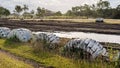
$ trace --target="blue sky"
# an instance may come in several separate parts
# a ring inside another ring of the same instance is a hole
[[[12,12],[14,9],[15,5],[21,5],[22,6],[24,4],[28,5],[30,9],[31,11],[31,9],[36,10],[36,9],[38,6],[43,7],[49,9],[53,11],[59,11],[59,10],[63,12],[65,12],[70,9],[71,9],[72,6],[77,6],[85,4],[93,4],[98,2],[100,0],[0,0],[0,6],[3,6],[8,9]],[[120,5],[120,0],[106,0],[109,1],[112,7],[116,7],[119,3]]]

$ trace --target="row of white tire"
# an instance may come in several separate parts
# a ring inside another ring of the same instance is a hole
[[[43,32],[33,32],[33,37],[34,35],[35,40],[44,40],[48,42],[49,43],[53,44],[57,43],[57,45],[60,41],[60,38],[54,34]]]
[[[86,38],[88,39],[74,39],[69,41],[64,48],[71,49],[71,48],[79,50],[80,49],[82,49],[86,52],[90,53],[92,56],[92,58],[95,58],[99,56],[99,55],[106,56],[107,58],[108,54],[108,53],[104,47],[98,42],[94,40],[90,39]]]
[[[0,37],[3,38],[9,38],[7,39],[15,37],[21,41],[22,42],[27,42],[32,39],[33,39],[33,37],[37,40],[45,40],[50,43],[52,44],[56,43],[59,44],[60,40],[60,38],[53,34],[45,33],[39,33],[41,32],[37,33],[39,32],[35,33],[37,32],[32,32],[28,29],[22,28],[10,30],[9,28],[5,27],[0,27]],[[78,48],[79,50],[79,48],[84,50],[85,51],[86,51],[91,54],[93,58],[95,58],[100,55],[107,56],[108,54],[105,48],[103,48],[103,46],[96,41],[91,39],[73,39],[69,41],[64,47],[64,48],[68,47],[66,48]]]
[[[26,42],[30,40],[32,37],[32,32],[30,30],[22,28],[16,29],[14,29],[12,30],[6,27],[0,27],[0,38],[7,38],[8,39],[16,37],[18,39],[22,42]]]
[[[33,38],[33,37],[37,39],[35,40],[46,40],[47,42],[54,43],[58,43],[60,38],[53,34],[47,33],[43,33],[31,32],[29,29],[21,28],[10,30],[9,28],[5,27],[0,27],[0,38],[8,38],[8,39],[16,37],[18,39],[22,42],[27,42]]]

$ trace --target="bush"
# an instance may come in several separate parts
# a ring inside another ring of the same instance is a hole
[[[9,38],[6,40],[13,42],[20,42],[20,40],[15,36]]]

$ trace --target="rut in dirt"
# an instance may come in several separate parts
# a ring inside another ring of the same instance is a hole
[[[16,60],[22,61],[27,64],[31,65],[35,68],[56,68],[52,66],[45,67],[47,66],[45,66],[41,63],[35,61],[31,59],[24,58],[13,54],[5,50],[1,49],[0,48],[0,53],[6,54],[8,56]]]

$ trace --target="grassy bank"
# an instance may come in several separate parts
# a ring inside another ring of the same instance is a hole
[[[9,56],[5,54],[0,52],[0,68],[34,68],[30,65],[26,64],[23,62],[10,57]]]
[[[91,68],[89,67],[94,68],[114,68],[114,65],[100,61],[90,62],[83,60],[77,59],[77,60],[69,58],[64,57],[57,54],[46,51],[34,52],[33,48],[27,43],[19,43],[7,41],[4,39],[0,39],[0,48],[4,50],[6,50],[16,55],[26,58],[34,60],[46,66],[54,66],[56,68]]]

